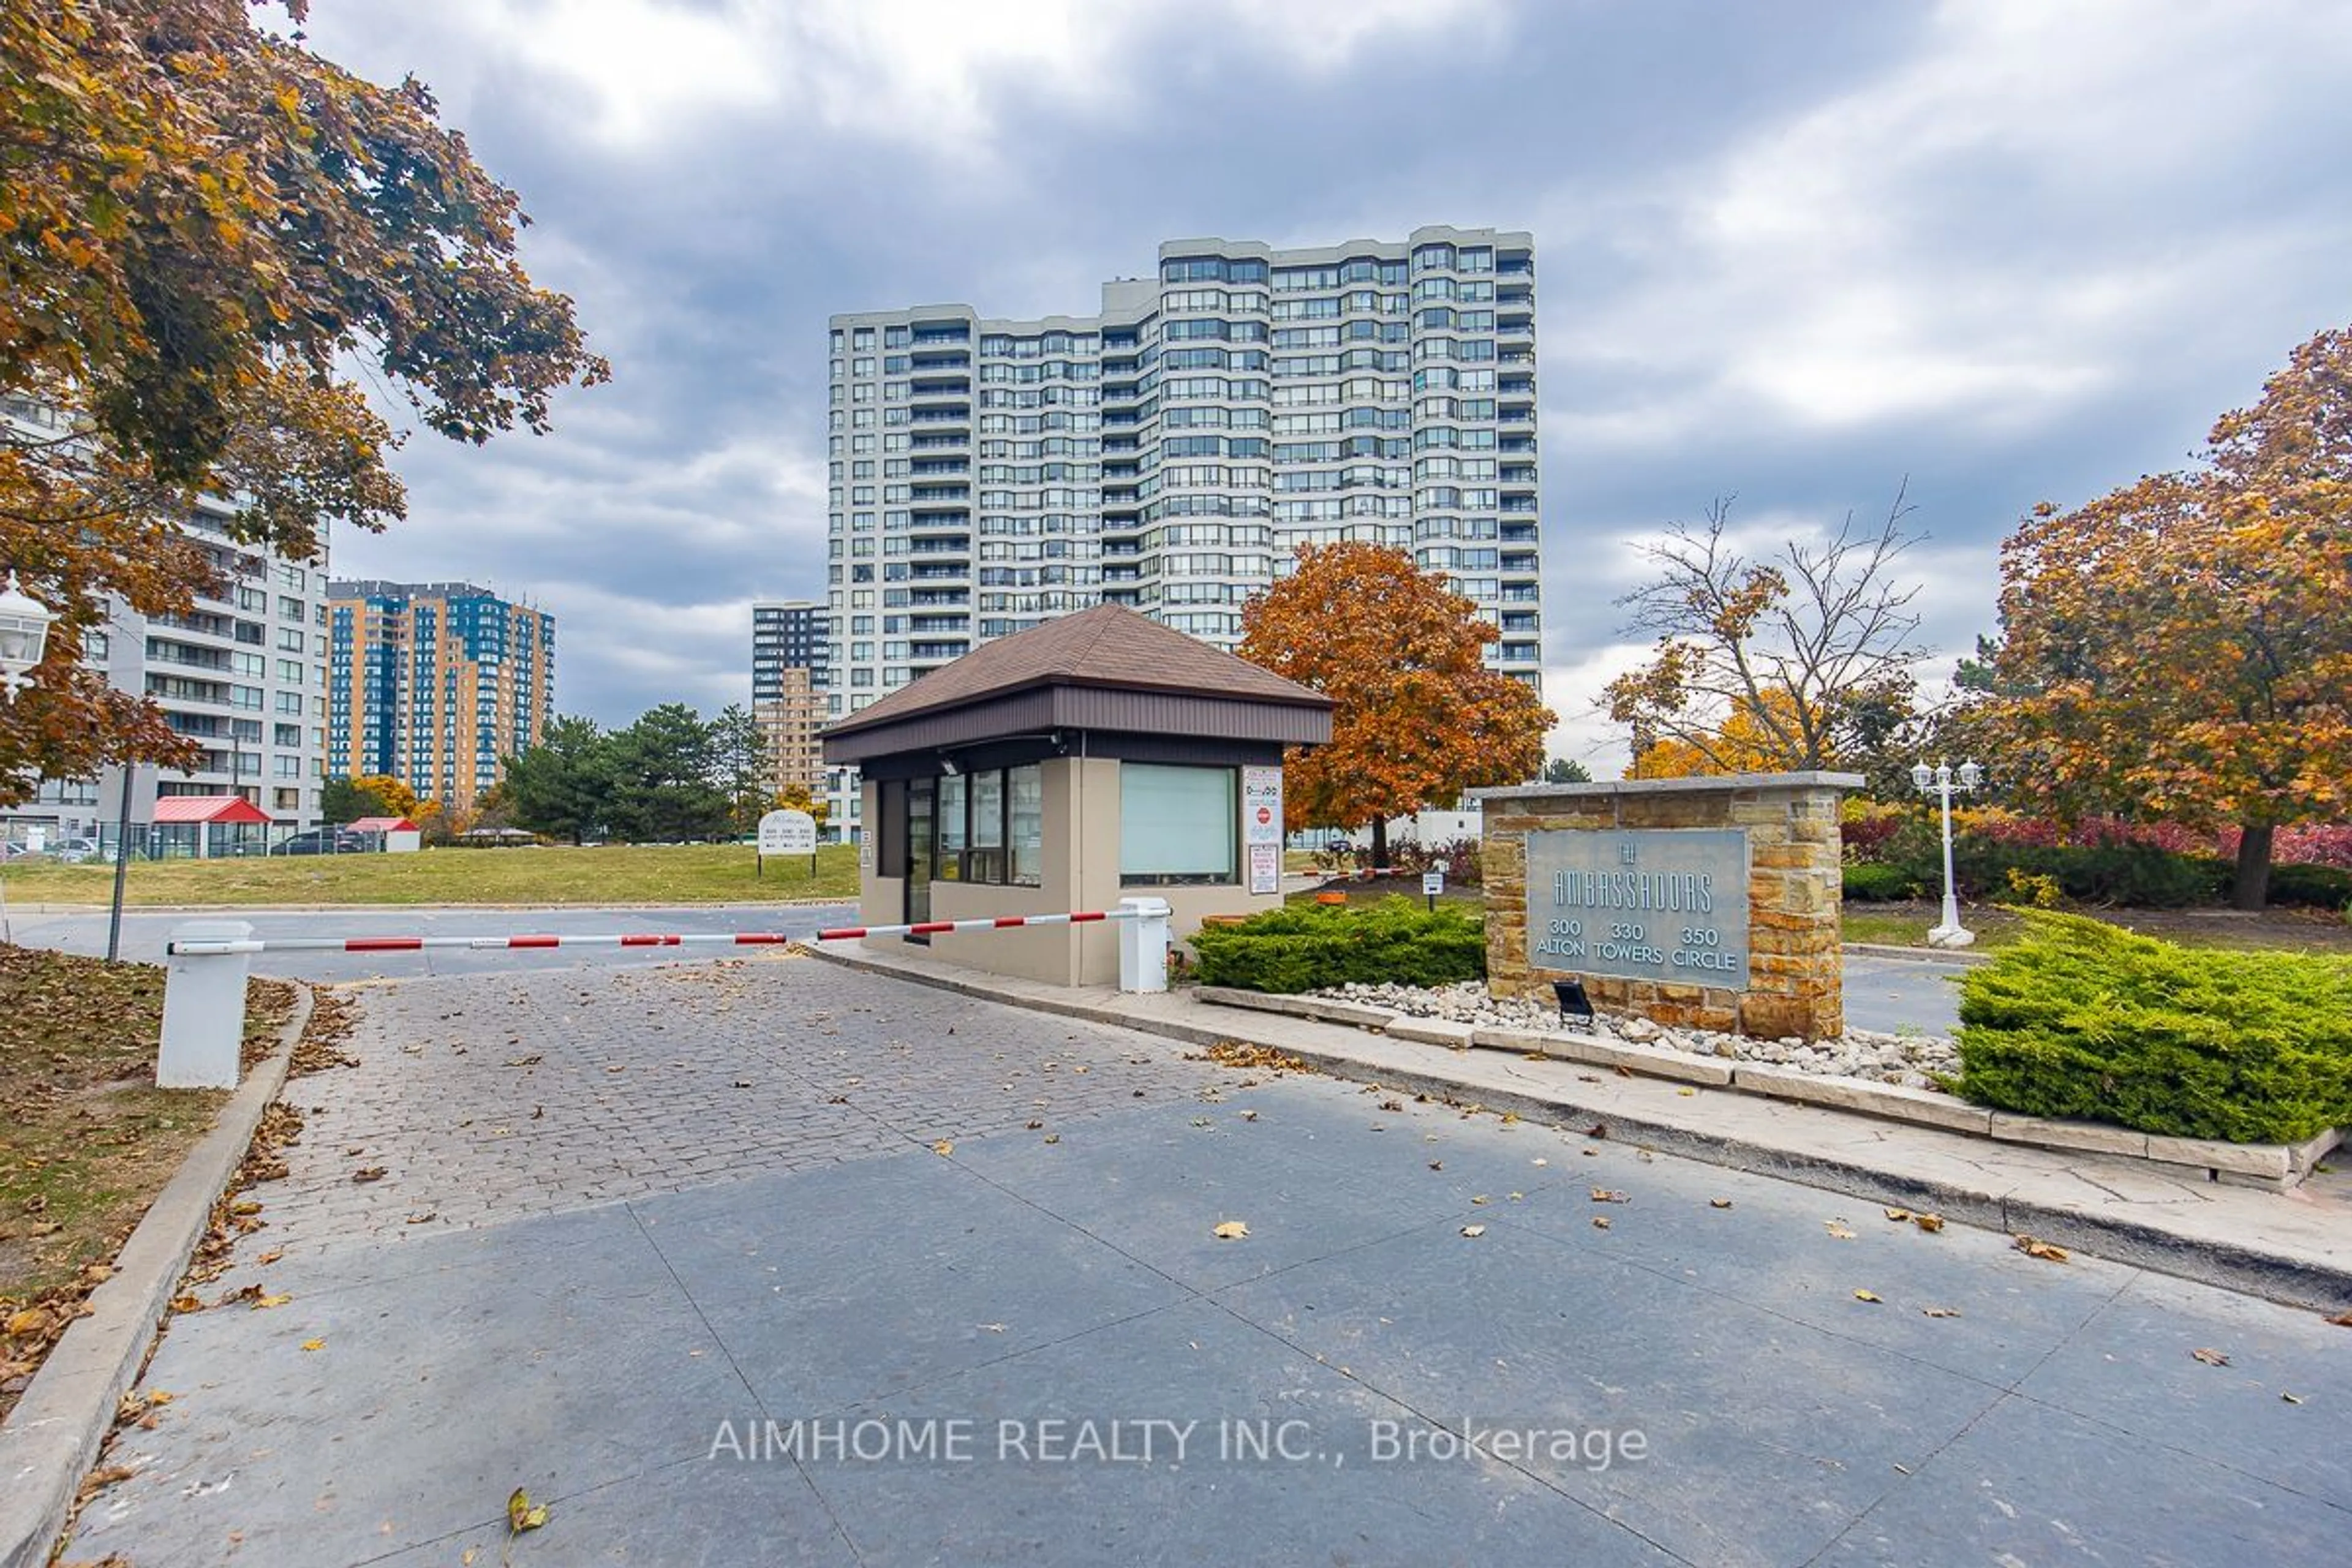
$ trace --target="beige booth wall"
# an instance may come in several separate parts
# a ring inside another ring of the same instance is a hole
[[[1044,832],[1041,886],[1032,888],[933,880],[930,889],[930,918],[940,921],[1117,908],[1122,898],[1158,896],[1171,904],[1172,934],[1181,942],[1199,929],[1202,916],[1213,913],[1248,914],[1280,906],[1280,894],[1249,896],[1244,884],[1122,887],[1119,879],[1119,764],[1115,759],[1049,758],[1042,766]],[[1067,985],[1109,985],[1118,983],[1118,925],[1102,922],[1066,928],[1045,927],[976,933],[943,933],[930,939],[933,954],[971,968]],[[866,924],[897,923],[904,920],[904,882],[881,877],[870,858],[862,864],[861,913]],[[879,823],[879,789],[871,782],[865,785],[865,821]],[[897,944],[903,938],[866,938],[869,945]]]

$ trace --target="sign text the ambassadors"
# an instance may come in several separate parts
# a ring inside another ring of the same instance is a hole
[[[1748,928],[1748,858],[1746,834],[1737,829],[1612,829],[1536,832],[1528,835],[1527,855],[1528,930],[1530,965],[1543,970],[1746,990]]]

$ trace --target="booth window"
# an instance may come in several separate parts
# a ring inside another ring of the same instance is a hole
[[[1120,878],[1125,885],[1226,884],[1239,881],[1237,773],[1234,768],[1125,763],[1120,766]]]
[[[987,769],[938,780],[938,821],[935,879],[999,885],[1039,886],[1042,882],[1043,814],[1042,768],[1034,764],[1007,769]]]

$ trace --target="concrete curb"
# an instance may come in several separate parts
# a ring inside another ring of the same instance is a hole
[[[115,1260],[113,1274],[88,1298],[89,1314],[70,1324],[0,1431],[0,1568],[40,1568],[48,1563],[81,1485],[115,1419],[119,1401],[135,1382],[158,1333],[169,1301],[206,1226],[211,1209],[242,1162],[267,1106],[278,1097],[287,1080],[292,1051],[311,1013],[312,992],[298,984],[296,1005],[276,1049],[249,1073],[221,1110],[215,1128],[190,1152],[177,1173],[155,1199]]]
[[[2352,1303],[2352,1266],[2263,1249],[2261,1246],[2184,1235],[2137,1220],[2019,1197],[1992,1185],[1921,1176],[1829,1153],[1797,1151],[1650,1117],[1571,1090],[1533,1091],[1466,1082],[1432,1064],[1373,1063],[1342,1051],[1290,1041],[1258,1041],[1334,1076],[1518,1115],[1527,1121],[1573,1129],[1605,1120],[1612,1139],[1732,1169],[1790,1180],[1872,1203],[1937,1213],[1955,1222],[2035,1237],[2110,1260],[2290,1305],[2332,1312]],[[961,994],[1202,1045],[1226,1040],[1251,1041],[1250,1013],[1236,1008],[1231,1026],[1218,1027],[1097,1005],[1076,997],[1048,996],[840,952],[812,950],[817,957],[852,969],[944,989]],[[1864,1122],[1877,1120],[1835,1107],[1808,1104],[1803,1110]]]
[[[1969,949],[1931,948],[1884,943],[1845,942],[1841,945],[1843,952],[1861,956],[1902,959],[1925,963],[1951,964],[1965,967],[1978,966],[1993,962],[1999,954]]]

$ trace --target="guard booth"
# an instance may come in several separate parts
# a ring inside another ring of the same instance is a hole
[[[1332,702],[1322,695],[1119,606],[1104,605],[982,646],[825,730],[824,762],[862,772],[861,917],[868,925],[1116,908],[1122,898],[1159,897],[1171,905],[1174,939],[1184,941],[1209,913],[1252,913],[1281,903],[1283,751],[1330,740]],[[936,954],[972,968],[1074,985],[1115,984],[1118,974],[1117,928],[1083,924],[869,942],[929,941]]]

